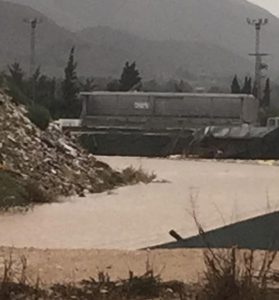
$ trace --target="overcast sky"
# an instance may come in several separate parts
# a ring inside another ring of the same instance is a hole
[[[254,3],[267,9],[272,13],[275,15],[279,16],[279,0],[249,0],[249,1]]]

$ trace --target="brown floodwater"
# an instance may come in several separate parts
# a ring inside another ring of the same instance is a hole
[[[6,214],[0,215],[0,245],[20,247],[85,249],[94,248],[117,249],[136,249],[155,245],[173,240],[168,233],[171,229],[176,229],[183,237],[194,235],[197,231],[192,214],[193,209],[205,229],[211,229],[279,209],[279,167],[267,165],[206,161],[197,161],[166,159],[132,158],[116,157],[103,157],[101,158],[115,168],[122,168],[132,165],[157,174],[157,181],[148,185],[141,184],[121,188],[108,193],[89,195],[85,198],[74,198],[64,199],[63,203],[38,206],[26,213]]]

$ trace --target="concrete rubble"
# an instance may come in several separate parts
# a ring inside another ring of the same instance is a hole
[[[44,132],[34,126],[26,116],[27,111],[24,106],[18,106],[13,103],[10,98],[0,91],[0,168],[10,171],[20,176],[24,179],[31,180],[40,184],[44,189],[60,195],[68,196],[77,194],[82,195],[87,192],[100,192],[118,186],[123,185],[125,181],[123,173],[115,171],[106,164],[97,160],[93,155],[88,153],[79,146],[73,138],[65,136],[61,131],[59,125],[55,124],[50,124],[49,128]]]

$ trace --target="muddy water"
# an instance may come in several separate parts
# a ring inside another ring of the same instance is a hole
[[[6,214],[0,216],[0,245],[22,247],[51,248],[80,248],[135,249],[154,245],[172,240],[168,234],[169,230],[175,229],[183,236],[190,236],[197,233],[191,212],[194,210],[199,220],[207,230],[278,209],[279,205],[279,167],[259,165],[199,161],[201,162],[159,159],[105,157],[101,158],[116,168],[122,168],[130,165],[143,167],[147,171],[154,171],[158,176],[159,181],[148,185],[140,185],[121,188],[112,192],[89,196],[85,198],[72,198],[62,203],[40,206],[24,214]],[[169,182],[160,182],[161,178]]]

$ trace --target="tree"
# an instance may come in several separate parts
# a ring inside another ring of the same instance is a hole
[[[72,47],[70,51],[69,59],[64,71],[65,75],[64,81],[62,82],[63,106],[62,116],[70,118],[75,118],[79,116],[80,110],[80,103],[78,102],[78,98],[77,96],[79,91],[78,84],[76,69],[77,69],[77,64],[75,60],[75,47]]]
[[[232,82],[231,87],[231,93],[236,94],[237,94],[241,93],[241,89],[238,81],[237,75],[235,75]]]
[[[247,94],[250,94],[248,95],[252,94],[252,79],[250,76],[247,82]]]
[[[256,98],[258,95],[258,90],[257,85],[255,80],[254,82],[252,92],[252,96],[253,94]]]
[[[147,81],[146,80],[143,84],[143,86],[142,90],[146,92],[159,92],[161,91],[161,87],[159,83],[154,79],[151,80]]]
[[[5,81],[5,73],[4,72],[0,72],[0,87],[1,89],[4,85]]]
[[[136,63],[134,62],[130,64],[129,63],[127,61],[123,69],[119,83],[119,89],[122,91],[128,91],[132,89],[137,89],[140,87],[142,78],[141,79],[140,74],[136,67]]]
[[[207,92],[210,93],[219,93],[217,94],[222,93],[226,93],[226,90],[223,88],[219,86],[214,85],[216,86],[211,86],[208,90]]]
[[[79,84],[80,86],[80,90],[82,90],[84,92],[90,92],[96,89],[95,79],[91,77],[89,78],[84,79],[86,80],[80,80]]]
[[[46,130],[50,122],[51,118],[49,111],[49,110],[42,106],[36,104],[32,104],[28,109],[28,116],[32,123],[42,130]]]
[[[266,108],[270,106],[271,91],[270,86],[270,80],[271,79],[267,78],[264,90],[262,105],[262,106]]]
[[[19,63],[17,62],[16,62],[11,65],[8,66],[8,69],[9,73],[7,76],[8,80],[13,82],[18,88],[22,88],[23,84],[24,77],[24,73]]]
[[[107,90],[111,92],[120,91],[120,84],[119,80],[115,79],[113,81],[112,79],[109,83],[108,81],[107,88]]]
[[[251,77],[247,77],[246,75],[243,87],[241,90],[241,93],[246,94],[251,94],[252,90],[252,81]]]
[[[175,92],[182,93],[191,93],[193,91],[193,87],[186,81],[180,80],[182,81],[176,82],[175,83],[175,87],[174,85]]]
[[[28,88],[24,77],[25,75],[19,63],[16,62],[11,65],[8,66],[8,73],[5,77],[9,95],[13,100],[16,104],[24,104],[26,105],[31,103],[31,99],[28,94]]]

